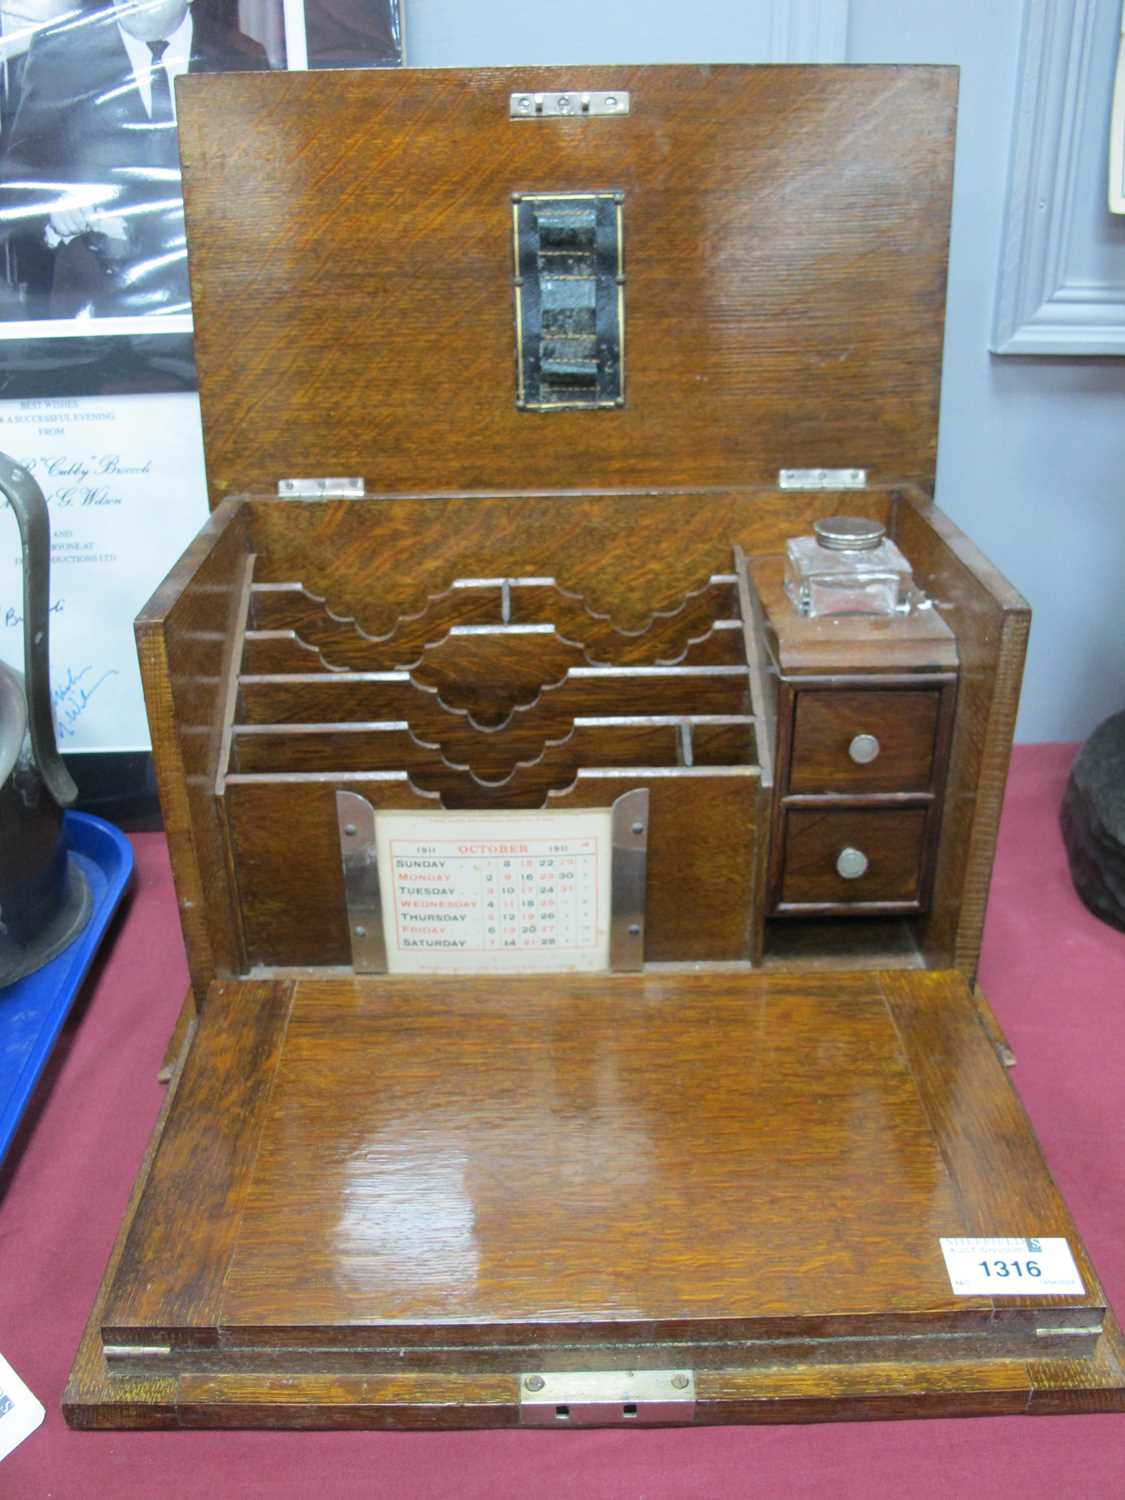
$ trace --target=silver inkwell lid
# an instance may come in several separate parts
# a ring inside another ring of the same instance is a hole
[[[882,523],[862,517],[846,516],[834,516],[815,521],[814,526],[816,540],[821,547],[833,551],[867,551],[876,549],[886,536],[886,528]]]

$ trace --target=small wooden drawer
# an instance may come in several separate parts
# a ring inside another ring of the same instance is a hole
[[[848,691],[804,689],[797,693],[788,789],[793,793],[839,792],[844,793],[922,792],[931,789],[941,694],[939,688],[894,690],[862,689]]]
[[[922,892],[928,810],[924,808],[874,808],[850,809],[792,808],[786,811],[784,829],[784,862],[781,883],[781,906],[851,906],[870,903],[919,904]]]

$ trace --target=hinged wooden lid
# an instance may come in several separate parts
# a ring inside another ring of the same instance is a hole
[[[728,66],[359,72],[191,77],[181,80],[180,120],[204,430],[213,501],[240,489],[275,493],[279,479],[344,474],[364,477],[369,491],[410,492],[775,484],[780,468],[861,465],[872,482],[911,480],[930,487],[935,460],[956,79],[950,68]],[[622,192],[625,287],[625,406],[606,410],[519,411],[516,402],[512,193]],[[512,92],[629,90],[628,116],[510,119]]]

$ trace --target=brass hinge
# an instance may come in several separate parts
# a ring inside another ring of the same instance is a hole
[[[861,468],[829,469],[780,469],[778,482],[781,489],[823,489],[827,490],[860,489],[866,487],[867,471]]]
[[[362,498],[365,493],[365,480],[361,477],[343,478],[286,478],[278,481],[278,498],[292,499]]]
[[[579,118],[590,116],[620,116],[630,114],[630,93],[626,90],[590,91],[519,92],[510,94],[510,119]]]

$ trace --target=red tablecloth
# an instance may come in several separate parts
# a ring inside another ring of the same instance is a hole
[[[393,1434],[365,1433],[71,1433],[59,1414],[60,1395],[162,1095],[155,1076],[187,982],[164,840],[158,835],[139,835],[133,900],[69,1024],[0,1180],[0,1349],[48,1408],[44,1426],[0,1465],[0,1494],[8,1500],[85,1497],[278,1496],[428,1496],[662,1500],[666,1497],[863,1496],[1113,1500],[1125,1498],[1125,1415],[625,1432]],[[1125,1314],[1125,939],[1090,916],[1072,893],[1057,827],[1057,810],[1074,748],[1046,745],[1017,749],[1005,810],[980,977],[1020,1062],[1013,1076],[1113,1304]]]

